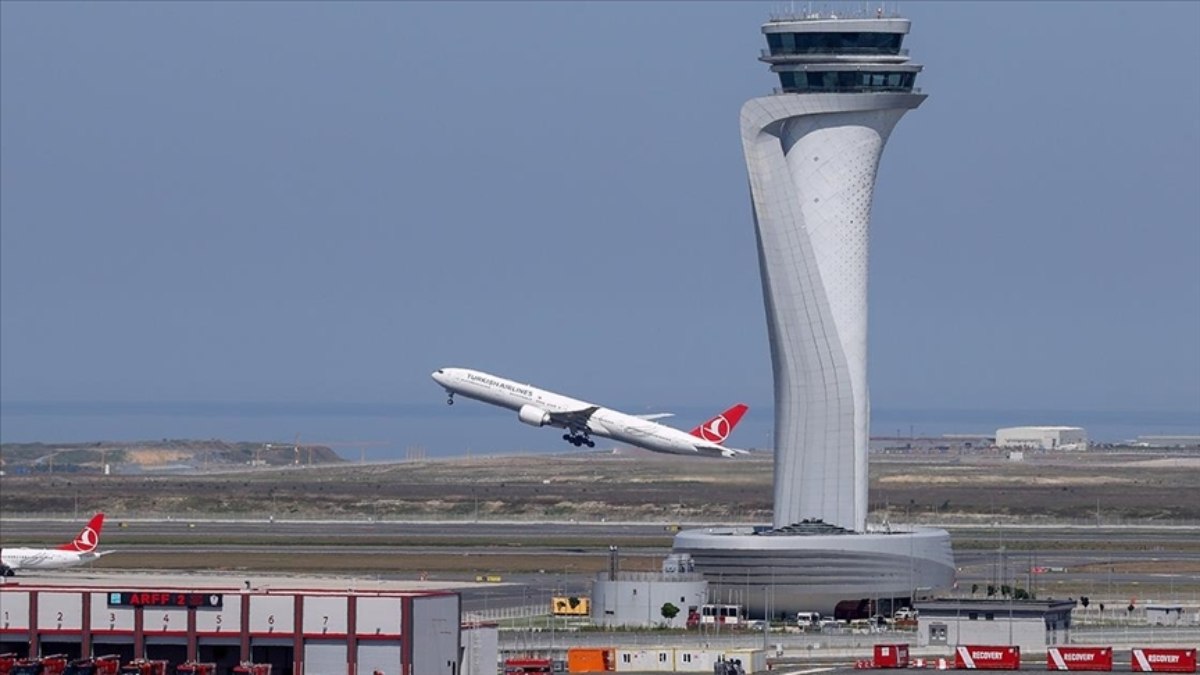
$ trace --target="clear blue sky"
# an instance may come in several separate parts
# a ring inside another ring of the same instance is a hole
[[[736,398],[769,408],[772,384],[738,116],[741,103],[778,85],[757,55],[765,43],[758,27],[780,3],[357,3],[7,2],[0,11],[0,400],[25,401],[439,402],[429,371],[446,364],[475,367],[611,405],[658,409],[722,405]],[[926,69],[917,82],[931,98],[901,121],[883,155],[872,224],[870,381],[874,408],[1200,411],[1200,4],[905,2],[900,11],[914,22],[905,46]]]

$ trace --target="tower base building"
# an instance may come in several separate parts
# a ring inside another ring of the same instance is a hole
[[[952,586],[955,571],[948,533],[932,528],[856,533],[818,524],[801,524],[778,530],[772,528],[734,527],[682,531],[674,539],[674,552],[691,554],[697,570],[709,581],[709,597],[723,601],[731,599],[745,605],[751,616],[792,616],[799,611],[810,611],[833,617],[846,607],[853,607],[865,618],[878,612],[887,615],[919,599],[930,598]]]
[[[932,594],[952,586],[954,569],[948,532],[934,529],[876,532],[867,530],[869,410],[867,379],[867,293],[869,224],[878,163],[889,135],[904,113],[919,106],[926,96],[913,87],[921,66],[911,62],[901,45],[911,23],[905,19],[881,15],[861,17],[806,15],[775,18],[761,27],[769,46],[760,56],[780,78],[774,95],[748,100],[741,110],[741,133],[750,186],[774,378],[775,448],[773,523],[762,528],[690,531],[676,535],[675,551],[690,554],[716,593],[753,588],[775,588],[772,611],[831,611],[840,602],[884,600],[906,604],[923,591]],[[745,591],[746,605],[762,610],[770,603],[771,593]]]

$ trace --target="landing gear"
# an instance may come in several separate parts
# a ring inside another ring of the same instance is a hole
[[[452,392],[448,394],[447,405],[453,405],[454,403],[454,397],[453,399],[454,394]]]
[[[587,435],[586,433],[581,433],[577,434],[572,432],[562,435],[562,439],[578,447],[585,445],[590,448],[595,448],[595,443]]]

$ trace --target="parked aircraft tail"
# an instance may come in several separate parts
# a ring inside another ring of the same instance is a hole
[[[60,550],[70,551],[84,553],[89,553],[93,551],[97,548],[99,541],[104,519],[104,513],[97,513],[71,542],[57,547]]]

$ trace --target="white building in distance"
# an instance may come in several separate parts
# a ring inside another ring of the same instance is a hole
[[[1002,448],[1027,448],[1049,450],[1083,451],[1088,449],[1088,441],[1086,431],[1081,427],[1058,426],[1023,426],[998,429],[996,433],[996,446]]]

